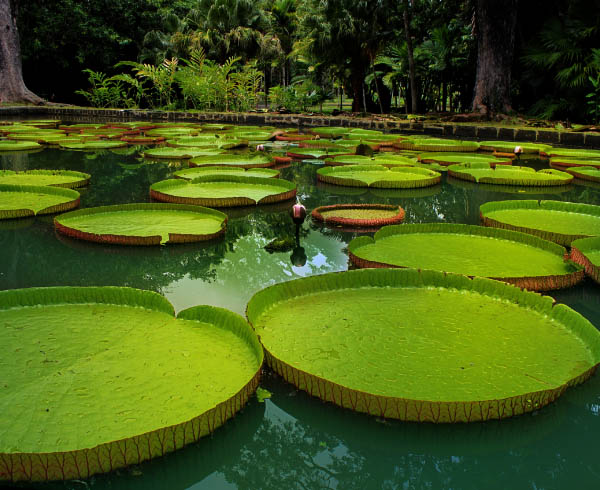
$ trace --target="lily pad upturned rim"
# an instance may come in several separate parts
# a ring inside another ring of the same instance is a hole
[[[85,216],[102,213],[116,213],[132,211],[169,211],[178,212],[182,211],[196,213],[200,215],[209,215],[221,220],[221,228],[218,232],[207,234],[173,233],[169,233],[169,240],[165,243],[187,243],[212,240],[225,234],[228,217],[223,213],[214,209],[200,206],[168,203],[133,203],[126,204],[102,206],[82,209],[62,214],[54,218],[54,226],[57,231],[69,237],[93,242],[109,244],[143,246],[160,245],[162,239],[160,235],[142,236],[100,233],[100,234],[84,231],[65,225],[62,221],[66,218]]]
[[[567,234],[528,227],[514,225],[490,218],[485,214],[496,211],[511,209],[546,209],[550,211],[559,211],[577,213],[600,217],[600,206],[578,203],[548,200],[510,200],[506,201],[490,201],[480,206],[480,219],[483,224],[487,226],[522,232],[538,236],[542,238],[564,246],[570,246],[572,241],[582,238],[588,238],[597,235]]]
[[[591,166],[580,166],[576,167],[569,167],[565,168],[565,172],[570,174],[577,178],[582,180],[586,180],[594,182],[600,182],[600,168]]]
[[[269,156],[265,155],[248,155],[222,154],[224,155],[206,156],[200,156],[192,158],[187,164],[191,167],[216,166],[227,166],[243,168],[267,168],[275,165],[275,160]],[[225,161],[234,163],[223,163]]]
[[[0,152],[5,151],[21,151],[34,150],[43,148],[42,144],[32,141],[10,140],[4,140],[0,142]]]
[[[596,283],[600,284],[600,265],[592,262],[587,254],[590,252],[600,252],[600,237],[593,237],[589,238],[586,238],[574,240],[571,244],[571,260],[579,264],[584,267],[585,271]]]
[[[255,356],[257,370],[240,388],[234,395],[217,403],[214,407],[187,420],[138,434],[132,434],[120,440],[101,442],[91,447],[83,447],[71,450],[39,453],[23,452],[0,453],[0,480],[17,481],[42,481],[76,479],[86,478],[94,474],[103,473],[161,456],[190,444],[211,433],[223,424],[243,407],[258,386],[264,355],[258,339],[250,326],[241,316],[226,309],[205,305],[201,305],[181,311],[176,318],[211,324],[231,332],[246,343]],[[155,292],[124,287],[55,287],[8,290],[0,292],[0,309],[23,308],[42,305],[99,304],[136,307],[161,312],[174,317],[174,308],[167,299]]]
[[[164,202],[195,205],[211,207],[228,207],[247,206],[276,203],[290,200],[296,196],[297,188],[295,183],[282,179],[267,179],[260,177],[214,176],[205,176],[188,181],[181,179],[167,179],[153,184],[150,188],[150,198]],[[225,182],[233,184],[251,184],[275,186],[281,188],[282,192],[263,197],[258,202],[251,198],[243,196],[229,197],[222,198],[218,197],[211,198],[174,196],[168,193],[169,189],[194,184],[199,184],[204,182]]]
[[[462,275],[406,268],[408,269],[365,269],[317,275],[276,284],[260,291],[251,298],[246,309],[246,316],[250,324],[257,330],[257,321],[264,312],[273,305],[314,293],[338,290],[342,292],[352,288],[379,287],[444,288],[454,291],[472,291],[487,296],[500,299],[568,324],[570,329],[600,356],[600,342],[596,328],[580,314],[563,304],[555,304],[552,298],[517,288],[511,285],[480,277],[470,278]],[[576,374],[561,385],[544,390],[525,393],[500,398],[474,401],[429,401],[372,394],[339,384],[298,368],[273,355],[261,339],[268,365],[288,382],[316,397],[345,408],[375,416],[411,421],[445,423],[482,421],[505,418],[537,410],[558,398],[567,388],[584,382],[595,372],[598,362],[590,368]]]
[[[361,268],[410,268],[410,266],[397,265],[365,259],[357,255],[360,248],[367,245],[371,245],[380,239],[399,234],[428,233],[482,236],[515,242],[549,252],[564,260],[568,255],[565,247],[533,235],[504,229],[472,225],[448,223],[422,223],[387,226],[379,230],[373,237],[364,236],[353,239],[348,245],[349,258],[354,265]],[[582,281],[584,277],[584,270],[577,265],[573,266],[573,271],[567,274],[503,277],[487,277],[491,279],[504,282],[532,291],[547,291],[571,287]],[[471,278],[475,276],[464,273]]]
[[[554,169],[544,169],[536,171],[530,167],[514,166],[503,165],[492,168],[487,165],[479,164],[470,164],[453,164],[448,167],[448,175],[455,178],[486,184],[515,186],[515,185],[544,187],[545,186],[564,186],[570,184],[573,178],[570,174]],[[485,169],[492,175],[480,177],[479,180],[471,171],[471,169],[478,170]],[[516,173],[521,173],[523,177],[515,178],[513,176],[507,177],[509,172]],[[544,175],[552,175],[558,178],[543,178]]]
[[[567,168],[574,167],[581,167],[585,166],[590,167],[594,167],[600,169],[600,159],[595,160],[593,159],[585,160],[587,159],[574,159],[555,157],[557,158],[551,158],[549,162],[550,167],[560,170],[566,171]]]
[[[394,143],[393,147],[400,150],[407,150],[433,152],[476,152],[479,148],[479,143],[472,141],[466,141],[449,139],[431,138],[415,138],[411,139],[403,140]]]
[[[4,184],[0,184],[0,192],[13,192],[45,194],[69,198],[69,201],[46,207],[36,212],[31,209],[24,208],[20,209],[0,210],[0,219],[10,219],[28,217],[45,214],[61,213],[78,207],[80,203],[80,193],[72,189],[62,187],[44,186],[21,186]]]
[[[185,169],[179,170],[173,173],[173,177],[186,180],[190,180],[207,175],[231,175],[237,172],[244,172],[244,176],[260,177],[265,178],[279,178],[280,172],[275,169],[263,167],[248,168],[233,166],[218,166],[206,165],[208,166],[192,167]],[[188,178],[187,174],[193,174],[195,173],[199,174],[191,178]]]
[[[317,177],[319,181],[336,185],[356,187],[379,188],[417,188],[433,186],[437,184],[441,181],[441,174],[433,170],[426,169],[419,167],[399,166],[395,166],[391,168],[375,165],[349,165],[347,166],[332,166],[319,168],[317,171]],[[424,178],[400,180],[402,179],[379,180],[369,184],[356,178],[344,177],[344,173],[378,171],[390,172],[390,177],[397,173],[411,173],[423,175]]]
[[[398,205],[376,204],[361,204],[341,204],[321,206],[314,209],[311,213],[312,218],[317,221],[330,225],[345,227],[372,228],[401,223],[404,219],[405,215],[404,209]],[[344,210],[355,209],[364,210],[362,209],[375,210],[394,211],[398,213],[392,217],[364,219],[352,218],[348,218],[337,216],[323,216],[322,213],[327,211]]]
[[[492,168],[498,165],[512,165],[514,161],[510,158],[500,158],[492,156],[479,154],[471,152],[465,155],[460,155],[453,152],[423,152],[418,155],[418,161],[422,163],[437,163],[444,166],[449,166],[458,163],[473,161],[482,161],[487,160]],[[453,161],[461,156],[463,161],[459,162]]]
[[[22,171],[0,170],[0,176],[5,175],[62,175],[72,177],[78,179],[71,182],[51,184],[46,184],[46,186],[68,188],[76,188],[88,185],[92,175],[83,172],[67,170],[28,170]],[[20,184],[23,185],[30,185],[28,184]]]

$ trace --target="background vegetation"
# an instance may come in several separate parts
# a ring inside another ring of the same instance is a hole
[[[24,77],[30,89],[48,100],[106,107],[138,107],[227,111],[243,111],[261,107],[299,111],[319,108],[323,101],[349,97],[354,112],[471,112],[477,65],[477,27],[473,21],[476,0],[258,0],[96,0],[88,3],[75,0],[30,0],[21,4],[18,17]],[[600,2],[585,0],[527,0],[513,3],[518,6],[506,15],[517,15],[510,94],[515,112],[544,118],[593,123],[600,122],[600,56],[599,37]],[[414,60],[414,87],[410,87],[410,58]]]

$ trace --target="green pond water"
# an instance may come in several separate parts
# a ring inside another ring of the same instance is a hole
[[[561,398],[538,412],[507,420],[466,425],[438,425],[384,421],[329,405],[298,391],[267,370],[260,384],[273,395],[261,404],[254,396],[243,411],[209,437],[165,457],[105,475],[97,475],[86,481],[16,486],[21,488],[62,489],[309,489],[318,488],[357,489],[507,489],[595,489],[600,487],[600,470],[595,449],[600,428],[600,375],[566,392]],[[288,204],[230,210],[226,238],[208,243],[154,247],[130,247],[108,246],[70,239],[54,233],[51,216],[0,222],[0,289],[63,285],[129,286],[157,291],[167,297],[178,311],[204,302],[242,313],[249,299],[257,291],[274,283],[309,275],[348,269],[346,245],[357,234],[322,227],[307,220],[300,231],[300,246],[292,251],[269,253],[262,248],[272,240],[294,232]],[[517,192],[454,183],[443,176],[441,184],[427,189],[407,190],[359,189],[317,184],[315,164],[297,163],[281,170],[282,177],[298,183],[298,195],[309,211],[318,206],[339,203],[380,203],[401,205],[406,211],[405,223],[440,222],[479,224],[479,204],[502,199],[549,199],[600,204],[600,186],[573,184],[565,188]],[[20,170],[50,168],[84,171],[92,175],[91,186],[82,190],[81,207],[149,201],[149,186],[184,167],[144,160],[133,150],[75,152],[48,149],[34,154],[0,154],[0,169]],[[600,287],[587,278],[583,284],[567,290],[552,292],[552,296],[574,308],[600,328]],[[547,163],[532,159],[527,163],[538,169],[547,167]]]

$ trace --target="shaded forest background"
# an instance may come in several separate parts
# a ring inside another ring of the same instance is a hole
[[[29,0],[21,3],[17,21],[20,36],[24,80],[30,90],[50,101],[99,106],[213,110],[247,110],[267,104],[272,108],[303,111],[344,94],[351,99],[353,112],[398,112],[405,113],[486,111],[503,113],[512,112],[548,119],[594,123],[600,118],[600,0],[504,0],[497,2],[478,0],[355,1],[351,0],[213,0],[92,0]],[[483,64],[482,38],[488,45],[497,74],[486,82],[490,85],[480,101],[475,96],[475,84],[481,80],[478,66]],[[495,5],[501,13],[493,12],[492,22],[484,16]]]

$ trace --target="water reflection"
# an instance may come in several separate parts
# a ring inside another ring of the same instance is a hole
[[[83,484],[76,482],[42,485],[38,488],[184,489],[240,488],[275,489],[331,488],[348,489],[437,488],[484,489],[526,488],[600,488],[595,452],[596,434],[600,432],[600,376],[569,390],[558,401],[536,413],[500,422],[442,426],[382,421],[326,404],[294,389],[267,371],[261,384],[274,393],[263,405],[253,398],[247,407],[216,433],[183,450],[130,469],[94,477]],[[60,285],[117,285],[153,290],[165,294],[178,310],[201,303],[212,304],[243,313],[248,299],[258,290],[275,283],[303,276],[348,269],[346,246],[358,233],[320,226],[307,219],[299,231],[299,241],[292,251],[268,253],[263,247],[274,239],[295,232],[289,213],[290,202],[274,206],[231,209],[225,239],[204,243],[155,247],[117,247],[84,242],[55,235],[51,217],[0,222],[0,289]],[[462,184],[443,177],[441,185],[418,190],[390,190],[349,188],[316,183],[316,166],[295,162],[282,169],[282,178],[298,182],[298,196],[309,212],[316,206],[338,203],[380,203],[401,205],[406,211],[406,222],[436,222],[479,223],[479,206],[491,200],[521,198],[507,188]],[[135,152],[67,152],[48,150],[35,154],[1,155],[1,167],[19,170],[34,168],[62,168],[92,173],[92,183],[83,195],[82,206],[149,201],[148,190],[151,183],[168,178],[175,169],[167,164],[141,162]],[[570,305],[600,327],[600,287],[588,280],[577,287],[551,293],[555,299]],[[600,204],[600,186],[576,183],[566,188],[526,195],[531,199],[552,199]],[[535,161],[532,165],[547,166],[547,162]]]

